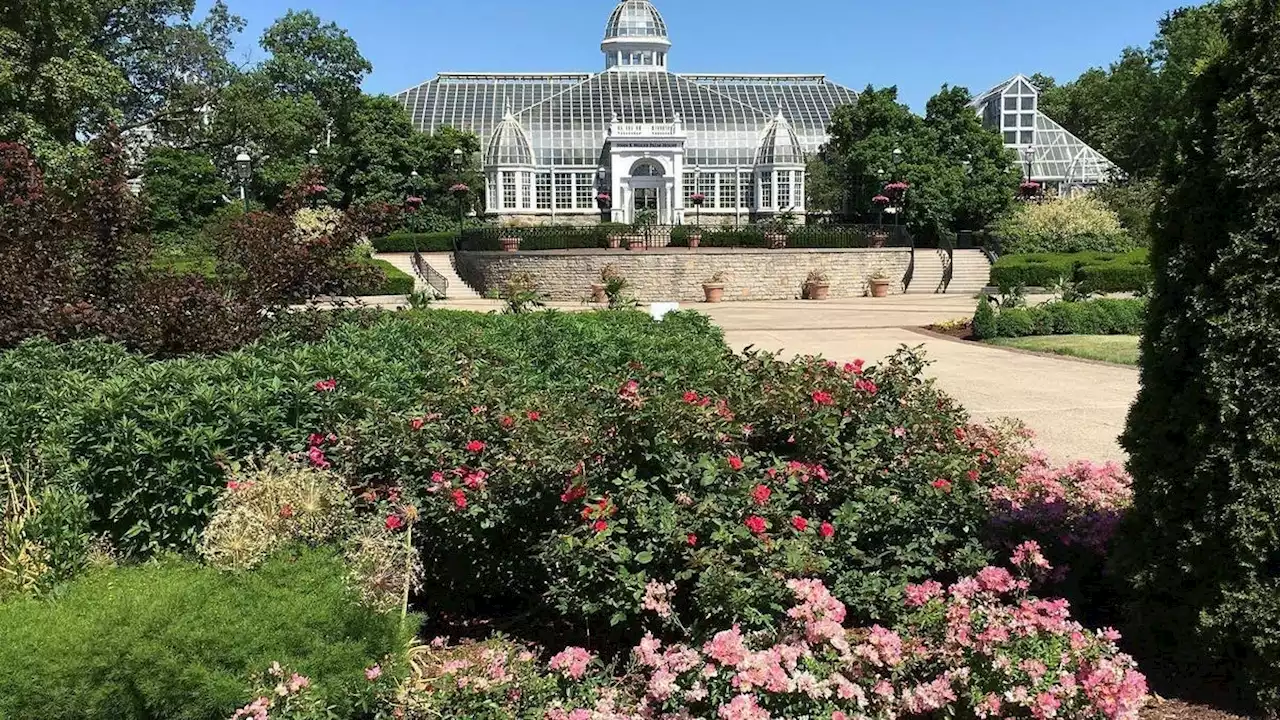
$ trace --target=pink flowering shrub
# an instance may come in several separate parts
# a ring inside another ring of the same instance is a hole
[[[1037,599],[1027,593],[1028,581],[1001,567],[988,567],[947,587],[933,581],[909,588],[906,617],[895,627],[848,628],[846,607],[818,580],[789,580],[791,606],[776,632],[747,632],[735,624],[701,644],[665,643],[649,634],[632,650],[630,669],[614,677],[600,671],[587,652],[573,647],[553,657],[545,673],[528,653],[513,661],[515,650],[440,650],[471,655],[437,664],[448,670],[437,682],[418,683],[418,699],[443,717],[542,717],[560,720],[761,720],[809,717],[834,719],[931,717],[1020,718],[1071,720],[1135,720],[1146,701],[1147,683],[1130,658],[1117,650],[1115,631],[1091,632],[1072,619],[1066,601]],[[503,705],[501,714],[468,715],[481,699]]]

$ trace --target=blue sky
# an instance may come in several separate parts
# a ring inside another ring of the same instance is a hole
[[[976,93],[1016,73],[1046,72],[1061,79],[1072,79],[1087,68],[1110,63],[1126,45],[1146,45],[1154,37],[1157,21],[1169,10],[1194,0],[1073,0],[1069,3],[1012,0],[655,0],[672,33],[671,69],[679,72],[819,73],[859,90],[868,85],[898,85],[903,99],[919,111],[943,83],[967,86]],[[249,26],[237,49],[237,59],[261,60],[257,39],[270,22],[289,9],[309,9],[347,29],[376,68],[366,84],[366,91],[394,93],[427,80],[442,71],[597,71],[604,67],[598,45],[614,0],[228,0],[233,11],[247,19]]]

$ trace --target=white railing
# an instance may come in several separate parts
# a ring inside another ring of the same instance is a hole
[[[681,135],[681,125],[677,123],[652,124],[644,123],[619,123],[611,124],[610,134],[614,136],[633,137],[675,137]]]

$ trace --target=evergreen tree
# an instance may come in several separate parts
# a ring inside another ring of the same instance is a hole
[[[1225,14],[1226,44],[1200,68],[1189,90],[1185,117],[1171,125],[1178,149],[1167,156],[1163,174],[1168,189],[1158,209],[1152,259],[1157,276],[1143,348],[1142,389],[1123,441],[1131,454],[1136,494],[1122,560],[1135,581],[1137,617],[1156,646],[1153,660],[1173,662],[1175,672],[1212,671],[1231,673],[1265,716],[1280,716],[1280,171],[1280,0],[1236,0]]]

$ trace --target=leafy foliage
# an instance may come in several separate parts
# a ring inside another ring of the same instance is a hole
[[[1082,253],[1007,255],[1000,257],[992,268],[991,279],[993,285],[1004,287],[1024,286],[1031,287],[1050,287],[1054,282],[1064,278],[1081,283],[1091,291],[1108,293],[1145,291],[1152,279],[1148,250],[1137,250],[1126,254],[1086,252]]]
[[[1016,337],[1077,334],[1086,335],[1138,335],[1146,322],[1147,301],[1139,299],[1099,299],[1076,302],[1061,301],[1025,307],[1002,308],[996,313],[990,308],[990,302],[985,299],[980,302],[974,321],[974,336],[978,339],[997,337]]]
[[[16,601],[0,604],[0,715],[58,720],[160,720],[225,720],[241,705],[249,675],[279,661],[331,687],[336,712],[345,712],[341,699],[368,684],[363,670],[401,649],[413,627],[402,625],[400,619],[361,609],[345,586],[343,561],[329,551],[308,551],[277,557],[254,572],[233,574],[174,560],[141,567],[97,571],[70,584],[57,602]]]
[[[996,223],[991,231],[1001,239],[1002,251],[1008,254],[1103,252],[1121,253],[1136,249],[1136,242],[1124,230],[1117,215],[1091,194],[1019,204],[1010,215]]]
[[[1161,176],[1170,189],[1159,206],[1152,258],[1156,279],[1143,346],[1142,387],[1124,438],[1135,480],[1135,504],[1124,542],[1141,618],[1155,654],[1175,670],[1220,672],[1238,681],[1260,715],[1280,714],[1280,522],[1280,385],[1274,359],[1280,355],[1280,258],[1275,251],[1280,210],[1280,181],[1271,170],[1280,159],[1274,120],[1280,112],[1276,68],[1280,62],[1280,18],[1272,1],[1240,0],[1217,8],[1226,15],[1226,45],[1218,55],[1197,68],[1186,105],[1188,115],[1172,129],[1178,152],[1170,156]],[[1162,627],[1179,627],[1179,633],[1160,632]],[[1206,669],[1206,654],[1219,662]]]

